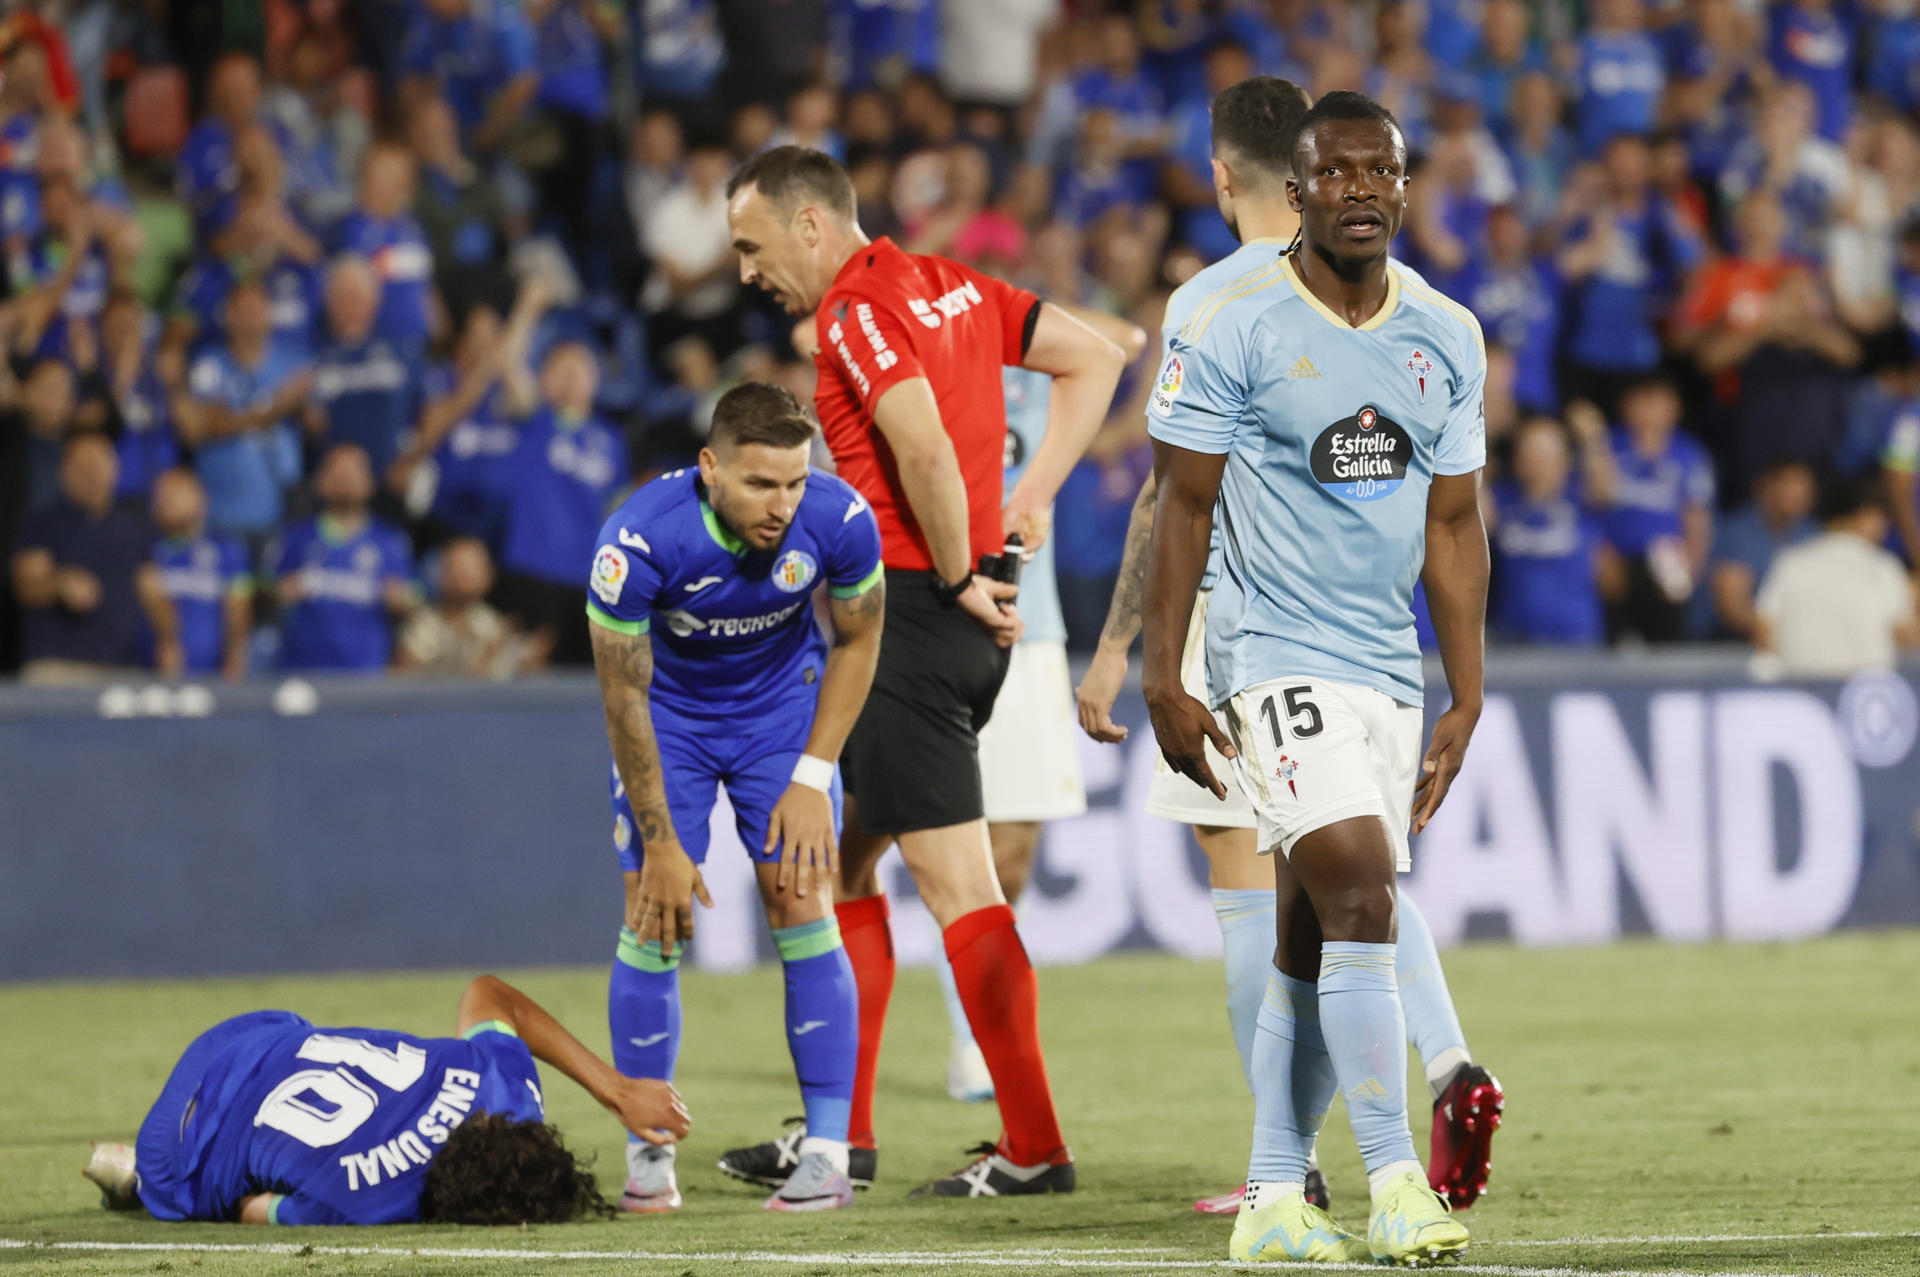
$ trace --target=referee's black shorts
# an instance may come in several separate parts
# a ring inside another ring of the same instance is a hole
[[[1008,669],[1010,652],[998,646],[977,621],[959,607],[944,607],[932,593],[932,572],[888,568],[884,631],[872,690],[841,757],[845,791],[856,796],[859,827],[869,834],[896,835],[983,819],[984,808],[977,750],[977,733],[987,722]]]

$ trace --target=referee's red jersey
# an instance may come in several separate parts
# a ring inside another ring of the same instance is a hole
[[[906,379],[925,376],[934,390],[943,427],[952,440],[968,496],[972,559],[1001,550],[1005,434],[1002,365],[1021,363],[1039,301],[1035,295],[942,257],[906,253],[885,237],[860,250],[840,271],[815,315],[818,338],[816,408],[841,477],[870,501],[882,532],[883,562],[894,569],[931,569],[926,542],[903,492],[892,452],[873,422],[872,407],[885,390]]]

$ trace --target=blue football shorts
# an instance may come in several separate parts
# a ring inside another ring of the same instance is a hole
[[[695,864],[704,864],[709,848],[710,823],[719,785],[724,785],[735,813],[737,833],[754,863],[777,863],[780,849],[762,852],[772,811],[791,782],[794,766],[804,749],[812,724],[812,702],[802,714],[769,715],[757,721],[753,731],[734,735],[716,731],[719,723],[674,719],[654,708],[653,720],[671,818],[682,845]],[[639,872],[644,857],[631,808],[616,767],[610,767],[610,792],[614,846],[622,872]],[[841,821],[842,787],[837,767],[829,793],[837,836]]]

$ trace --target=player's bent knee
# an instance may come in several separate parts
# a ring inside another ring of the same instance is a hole
[[[1042,826],[1036,821],[992,823],[988,826],[995,874],[1004,895],[1009,902],[1018,900],[1029,878]]]
[[[1210,887],[1225,890],[1246,890],[1269,889],[1274,886],[1274,868],[1270,859],[1260,855],[1254,830],[1238,827],[1195,825],[1194,832],[1196,841],[1208,859]]]
[[[924,903],[943,928],[969,912],[1007,902],[995,873],[985,822],[978,820],[956,825],[902,834],[898,841]]]
[[[1293,844],[1288,866],[1308,895],[1325,940],[1388,944],[1393,940],[1396,907],[1394,853],[1383,821],[1374,816],[1359,816],[1338,821],[1300,836]]]

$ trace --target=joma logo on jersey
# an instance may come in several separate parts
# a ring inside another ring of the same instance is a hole
[[[907,303],[909,309],[923,325],[931,329],[938,329],[945,320],[954,318],[983,302],[983,297],[970,280],[960,286],[936,298],[930,303],[923,299],[909,299]]]

